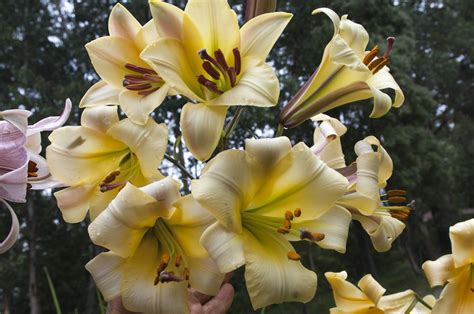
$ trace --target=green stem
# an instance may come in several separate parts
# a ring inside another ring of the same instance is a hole
[[[56,314],[60,314],[62,313],[57,296],[55,288],[49,273],[47,267],[43,267],[43,269],[47,278],[48,283],[49,287],[53,300],[54,306],[55,306]]]
[[[282,124],[279,123],[278,126],[275,136],[276,137],[282,136],[284,132],[284,128]]]
[[[432,307],[423,300],[423,298],[422,298],[417,294],[415,292],[415,296],[416,300],[427,308],[431,310],[432,310]]]
[[[234,115],[232,119],[226,127],[223,133],[222,140],[222,144],[220,148],[222,152],[223,149],[224,151],[227,142],[234,130],[239,120],[242,115],[244,108],[245,107],[239,106],[236,110]]]
[[[181,170],[182,174],[192,180],[194,180],[195,179],[193,175],[192,174],[188,172],[188,170],[175,159],[167,154],[166,155],[165,153],[164,158],[172,163]]]

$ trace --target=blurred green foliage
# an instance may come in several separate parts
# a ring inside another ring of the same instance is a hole
[[[391,71],[407,97],[404,106],[380,119],[370,119],[371,100],[329,111],[330,116],[343,117],[350,129],[343,139],[347,161],[354,161],[353,146],[357,140],[372,134],[380,138],[393,159],[395,168],[389,187],[407,189],[417,208],[410,217],[407,228],[389,253],[376,253],[369,240],[358,224],[352,225],[346,254],[325,251],[305,243],[297,244],[302,253],[304,264],[318,273],[317,297],[307,305],[290,303],[268,307],[266,313],[326,312],[333,304],[332,293],[324,277],[324,272],[347,270],[351,281],[355,283],[366,273],[372,273],[390,293],[410,288],[424,295],[430,291],[420,269],[423,261],[436,258],[450,251],[448,233],[449,225],[474,216],[474,107],[472,94],[474,13],[474,2],[469,0],[312,0],[302,1],[278,0],[278,10],[293,12],[294,18],[273,51],[270,58],[278,72],[282,88],[279,107],[269,109],[247,108],[230,142],[230,146],[241,147],[245,138],[253,136],[255,130],[274,129],[279,108],[292,96],[319,64],[325,46],[332,34],[332,24],[324,15],[310,16],[314,8],[326,6],[364,25],[371,36],[369,47],[378,44],[383,47],[386,36],[395,36],[397,40],[390,62]],[[68,97],[77,105],[84,92],[98,79],[83,47],[88,41],[107,34],[107,16],[116,1],[102,0],[53,0],[49,1],[5,0],[0,7],[0,109],[23,107],[35,111],[31,121],[60,113],[64,100]],[[71,225],[65,224],[50,193],[31,192],[28,205],[15,204],[22,228],[20,240],[10,252],[0,256],[0,312],[29,313],[33,296],[37,296],[36,306],[42,313],[54,313],[54,304],[42,268],[48,267],[63,313],[99,313],[96,289],[83,265],[101,250],[92,246],[87,236],[87,223]],[[182,102],[171,99],[156,111],[156,120],[169,122],[172,135],[179,136],[179,113]],[[252,312],[241,269],[231,278],[237,293],[230,313]],[[284,133],[294,141],[302,141],[312,145],[313,125],[309,122]],[[142,23],[150,18],[146,0],[123,2]],[[0,236],[5,235],[10,222],[3,210],[0,214]],[[76,105],[69,124],[78,124],[80,109]],[[234,0],[230,2],[241,15],[244,9],[243,2]],[[185,0],[170,1],[183,8]],[[191,159],[187,165],[192,169],[197,163]]]

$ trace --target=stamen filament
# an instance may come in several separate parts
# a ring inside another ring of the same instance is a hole
[[[387,40],[387,46],[383,56],[383,58],[388,58],[391,53],[395,41],[395,37],[388,37]]]

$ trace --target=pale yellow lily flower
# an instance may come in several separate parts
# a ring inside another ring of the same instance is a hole
[[[447,284],[441,293],[440,297],[433,308],[433,313],[452,313],[463,314],[472,313],[474,306],[474,218],[466,221],[458,223],[450,227],[449,232],[452,249],[452,254],[442,256],[434,261],[428,261],[423,264],[422,267],[429,282],[432,287]]]
[[[346,313],[357,314],[378,314],[394,314],[405,313],[413,307],[416,301],[415,293],[411,290],[406,290],[402,292],[384,296],[386,290],[369,274],[360,279],[358,283],[358,288],[346,280],[347,276],[347,272],[343,271],[338,273],[330,272],[326,272],[325,276],[332,288],[335,301],[337,307],[329,309],[331,314],[342,314]],[[419,313],[411,311],[408,313]]]
[[[206,165],[199,180],[192,181],[192,196],[218,220],[204,232],[201,238],[201,242],[218,266],[221,272],[227,273],[245,264],[245,279],[253,308],[257,309],[271,304],[289,301],[308,302],[315,296],[317,278],[315,273],[305,268],[299,261],[299,256],[289,242],[303,239],[317,242],[321,247],[344,252],[351,217],[349,212],[340,207],[333,207],[334,202],[346,191],[347,181],[344,177],[328,167],[315,156],[305,144],[300,143],[292,147],[288,138],[281,137],[272,139],[246,140],[246,150],[228,150],[219,154]]]
[[[356,143],[355,150],[358,157],[355,163],[347,167],[341,145],[340,138],[346,130],[343,124],[338,120],[325,115],[319,114],[312,119],[316,122],[320,122],[314,133],[314,145],[312,149],[315,154],[330,167],[337,170],[349,180],[348,192],[337,201],[337,205],[344,207],[351,212],[353,219],[358,220],[369,235],[376,250],[382,252],[389,250],[392,244],[406,227],[402,221],[406,219],[411,207],[399,204],[407,201],[404,197],[404,191],[398,190],[388,191],[388,201],[395,202],[393,206],[387,206],[381,198],[380,189],[385,187],[393,171],[393,163],[387,152],[375,137],[370,136]]]
[[[205,294],[215,295],[219,291],[224,275],[218,272],[216,266],[199,242],[199,238],[204,229],[216,220],[189,196],[181,198],[178,190],[179,184],[170,177],[140,188],[127,184],[110,204],[89,226],[89,234],[93,242],[110,250],[97,256],[86,265],[86,269],[91,273],[97,285],[107,301],[121,296],[124,307],[130,311],[145,313],[188,313],[188,285]]]
[[[166,149],[168,137],[167,127],[163,124],[157,124],[152,118],[144,125],[135,124],[129,119],[119,120],[116,106],[104,106],[84,109],[81,119],[81,126],[70,126],[57,129],[49,137],[51,144],[47,149],[46,153],[48,165],[53,178],[69,187],[55,193],[58,206],[61,210],[65,221],[73,223],[82,221],[89,210],[93,220],[110,202],[127,182],[131,182],[139,187],[163,178],[158,169]]]
[[[189,0],[184,11],[172,5],[159,1],[150,1],[151,9],[160,39],[146,48],[141,57],[149,62],[153,67],[175,91],[191,100],[182,108],[180,124],[185,143],[193,155],[200,160],[208,160],[219,142],[229,106],[253,106],[266,107],[276,105],[279,95],[279,82],[271,66],[264,62],[274,44],[291,18],[291,14],[281,12],[264,14],[252,19],[239,29],[237,15],[229,6],[226,0]]]
[[[145,124],[151,112],[161,104],[169,91],[168,86],[158,74],[144,61],[140,58],[140,54],[147,45],[158,39],[153,20],[142,26],[125,7],[120,4],[116,4],[110,13],[108,25],[110,35],[93,40],[85,46],[96,71],[102,79],[88,90],[81,100],[80,107],[89,107],[120,104],[121,108],[134,123]]]
[[[335,12],[327,8],[320,8],[313,11],[313,14],[324,13],[330,18],[334,26],[334,33],[333,37],[326,47],[320,65],[309,79],[283,109],[279,118],[282,125],[289,128],[296,126],[315,115],[345,104],[369,98],[374,98],[374,106],[370,117],[377,118],[387,113],[392,106],[398,107],[403,104],[404,96],[402,91],[390,73],[387,64],[394,40],[391,36],[388,40],[387,47],[382,57],[377,57],[378,51],[377,46],[369,52],[365,51],[369,38],[368,34],[362,25],[353,22],[345,15],[340,18]],[[392,89],[395,93],[394,101],[385,93],[381,91],[385,89]]]

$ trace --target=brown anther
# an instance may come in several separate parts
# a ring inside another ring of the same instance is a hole
[[[401,196],[389,196],[388,199],[389,202],[392,203],[406,203],[407,201],[407,199],[405,197]]]
[[[379,64],[373,69],[372,73],[375,74],[379,71],[388,63],[389,59],[388,56],[387,58],[383,58],[383,61]]]
[[[175,262],[174,263],[175,267],[179,268],[182,262],[182,257],[181,255],[177,255],[175,258]]]
[[[114,171],[112,172],[106,176],[102,182],[102,183],[107,184],[113,182],[116,178],[116,177],[120,175],[120,171]]]
[[[142,91],[137,92],[138,95],[145,96],[149,95],[153,93],[158,90],[159,90],[159,87],[156,87],[154,88]]]
[[[206,60],[210,62],[212,64],[217,68],[219,68],[219,64],[218,63],[213,57],[208,54],[206,49],[201,49],[203,50],[198,51],[198,53],[200,57],[202,60]]]
[[[287,234],[289,233],[289,229],[282,227],[281,227],[277,229],[277,232],[281,234]]]
[[[37,163],[33,162],[35,161],[29,160],[28,163],[28,170],[26,170],[30,173],[31,172],[33,173],[38,171],[39,170],[37,166]]]
[[[389,197],[394,196],[402,196],[407,194],[408,193],[404,190],[396,189],[392,190],[389,190],[387,193],[387,194]]]
[[[291,251],[287,253],[287,258],[294,261],[298,261],[302,258],[301,257],[298,253],[294,251]]]
[[[184,278],[180,276],[175,275],[174,272],[170,272],[162,271],[159,276],[159,281],[160,283],[175,282],[179,282],[184,280]]]
[[[227,69],[227,73],[229,77],[230,81],[231,87],[234,87],[236,83],[236,76],[235,69],[233,67],[230,67]]]
[[[152,74],[157,75],[157,74],[154,70],[138,66],[137,66],[133,64],[127,63],[126,65],[125,63],[125,68],[134,72],[144,74]]]
[[[186,279],[184,280],[189,280],[190,272],[188,268],[185,268],[183,272],[183,277]]]
[[[160,273],[164,270],[165,270],[168,265],[170,260],[170,256],[167,254],[163,254],[161,258],[160,264],[158,269],[158,273]]]
[[[218,63],[222,70],[227,71],[229,67],[226,61],[225,57],[223,53],[220,49],[217,49],[214,53],[214,55]]]
[[[139,91],[146,90],[152,87],[153,86],[149,83],[139,84],[131,84],[127,83],[126,85],[126,80],[124,80],[123,84],[126,89],[134,91]]]
[[[377,55],[379,51],[379,49],[377,45],[376,46],[372,48],[370,52],[364,57],[363,62],[366,65],[368,65]]]
[[[305,239],[315,242],[321,241],[325,238],[325,234],[321,233],[317,233],[315,232],[313,233],[307,230],[303,229],[301,229],[300,232],[300,239],[304,240]]]
[[[209,61],[204,61],[202,65],[203,68],[206,72],[208,74],[214,79],[217,80],[220,78],[220,74],[215,68]]]
[[[371,71],[377,67],[377,66],[383,62],[384,62],[384,58],[378,58],[374,60],[369,64],[368,65],[369,70],[371,70]]]
[[[296,208],[294,211],[294,216],[296,217],[300,217],[302,212],[303,211],[299,208]]]
[[[394,43],[395,41],[395,37],[388,37],[387,40],[387,46],[385,51],[383,55],[383,58],[388,58],[390,55],[393,48]]]
[[[126,184],[123,182],[116,182],[118,183],[110,184],[102,183],[99,185],[100,189],[100,192],[104,193],[105,192],[110,191],[116,188],[122,187]]]
[[[198,77],[198,81],[201,85],[205,86],[208,90],[219,95],[223,93],[221,90],[219,90],[217,86],[214,82],[210,81],[202,75],[199,75]]]
[[[147,73],[143,75],[144,78],[149,81],[157,83],[163,83],[164,81],[160,76],[152,74],[147,74]]]
[[[285,214],[285,219],[287,220],[291,220],[289,221],[293,220],[294,217],[292,212],[290,211],[286,211]]]
[[[289,229],[291,229],[291,221],[289,220],[284,220],[284,228]]]
[[[233,50],[234,60],[234,66],[236,75],[239,75],[241,71],[241,56],[238,48],[234,48]]]
[[[27,183],[27,190],[31,189],[32,187],[33,186],[29,183]]]

